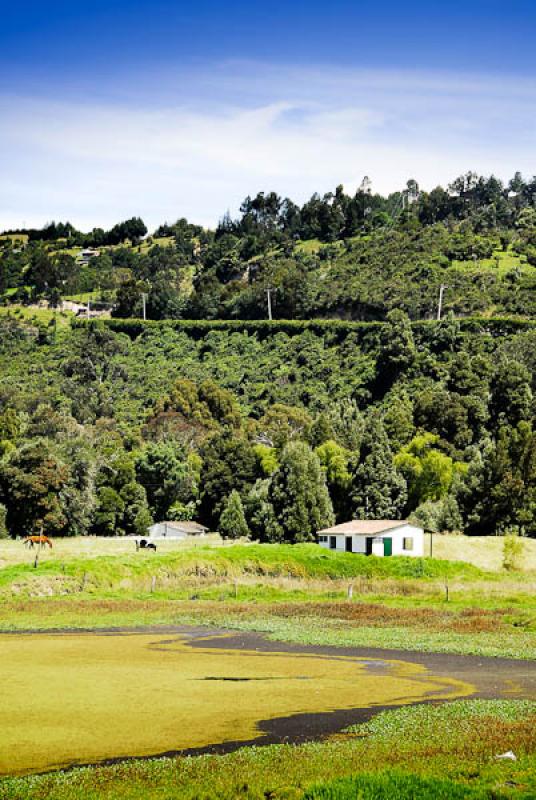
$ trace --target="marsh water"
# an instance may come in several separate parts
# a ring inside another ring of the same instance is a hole
[[[319,715],[337,711],[396,705],[470,695],[474,687],[456,678],[439,677],[421,665],[394,659],[370,659],[352,656],[296,652],[270,651],[226,646],[227,636],[181,633],[109,633],[21,634],[0,636],[0,774],[44,770],[111,759],[197,749],[229,743],[255,742],[265,737],[267,720],[296,718],[299,730],[301,715]]]

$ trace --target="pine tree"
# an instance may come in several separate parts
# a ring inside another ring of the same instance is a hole
[[[332,505],[329,495],[324,474],[318,457],[306,443],[298,441],[288,443],[281,456],[280,465],[272,479],[269,496],[276,518],[284,533],[285,540],[292,542],[312,541],[317,530],[333,524],[334,518]]]
[[[223,510],[220,516],[219,525],[219,532],[222,537],[236,539],[249,536],[249,529],[245,517],[242,501],[239,493],[234,489],[228,497]]]
[[[395,466],[392,453],[384,426],[378,414],[370,418],[358,462],[354,465],[352,484],[352,498],[353,514],[356,519],[398,518],[406,502],[407,496],[407,488],[406,481]]]

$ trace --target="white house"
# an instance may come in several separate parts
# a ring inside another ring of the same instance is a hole
[[[189,521],[164,521],[152,525],[149,529],[149,537],[154,538],[183,539],[195,536],[204,536],[208,529],[197,522]]]
[[[422,529],[410,524],[405,520],[353,520],[318,532],[318,544],[322,547],[333,550],[380,556],[402,555],[419,557],[424,555],[424,533]]]

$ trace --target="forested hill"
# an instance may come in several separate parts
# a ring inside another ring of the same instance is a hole
[[[351,197],[339,186],[334,193],[313,197],[301,207],[271,192],[245,199],[237,220],[226,215],[214,232],[183,220],[161,226],[149,236],[144,222],[138,217],[118,224],[108,231],[97,229],[83,234],[68,223],[53,223],[40,230],[10,231],[0,237],[0,294],[3,304],[32,304],[43,299],[55,306],[64,298],[93,301],[96,308],[111,309],[115,317],[139,317],[142,313],[142,298],[145,294],[148,319],[259,319],[267,317],[267,289],[272,289],[271,296],[274,319],[340,318],[358,320],[382,320],[394,307],[405,311],[412,320],[436,317],[440,285],[444,285],[444,311],[457,315],[533,315],[534,309],[536,250],[536,179],[527,182],[517,173],[508,184],[468,173],[446,187],[423,193],[412,180],[404,191],[385,197],[371,192],[366,183]]]
[[[414,516],[429,530],[462,530],[483,535],[506,531],[536,536],[536,435],[533,431],[536,370],[536,332],[530,322],[500,320],[460,321],[453,319],[412,325],[403,311],[392,311],[385,323],[172,322],[88,321],[73,328],[42,325],[10,315],[0,320],[0,530],[15,536],[42,528],[53,535],[144,533],[151,520],[197,518],[228,536],[250,535],[263,541],[301,541],[313,539],[315,531],[337,519]]]
[[[36,230],[7,232],[0,239],[0,534],[16,536],[43,529],[53,535],[145,533],[151,520],[196,518],[227,536],[249,535],[264,541],[305,541],[335,519],[414,516],[429,530],[536,535],[536,440],[533,395],[536,388],[536,334],[533,317],[536,259],[536,180],[526,183],[518,174],[508,185],[468,174],[447,188],[424,193],[412,181],[404,192],[384,198],[363,188],[352,198],[341,191],[312,199],[301,208],[273,193],[245,199],[239,219],[224,218],[215,232],[182,221],[161,227],[150,236],[139,218],[84,235],[65,222]],[[68,298],[88,311],[95,309],[117,319],[75,321],[71,310],[57,308]],[[444,287],[444,319],[435,323],[440,285]],[[272,297],[274,322],[267,322],[267,289]],[[144,297],[148,322],[140,320]]]

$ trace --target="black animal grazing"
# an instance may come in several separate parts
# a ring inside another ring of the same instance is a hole
[[[136,540],[136,550],[139,551],[139,549],[148,549],[152,550],[156,553],[156,544],[149,542],[145,539],[141,539],[140,541]]]

